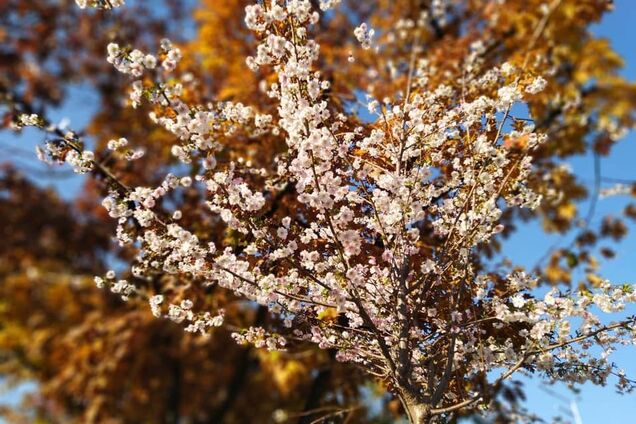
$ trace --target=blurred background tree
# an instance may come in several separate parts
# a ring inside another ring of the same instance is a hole
[[[395,402],[385,398],[374,400],[374,382],[366,380],[353,367],[335,362],[330,354],[308,347],[300,352],[269,353],[236,346],[222,330],[204,338],[184,332],[181,327],[157,321],[139,300],[125,304],[93,286],[92,275],[132,263],[135,252],[111,247],[109,222],[98,201],[108,190],[100,173],[92,174],[70,201],[29,181],[18,168],[7,163],[0,174],[0,363],[2,374],[11,382],[35,381],[37,389],[18,407],[4,410],[6,416],[15,422],[253,422],[253,416],[288,422],[309,422],[322,416],[364,422],[387,419],[401,414]],[[366,107],[358,93],[368,90],[379,99],[404,87],[410,61],[425,60],[437,79],[429,84],[462,88],[461,64],[476,40],[488,40],[480,52],[492,66],[507,62],[547,79],[547,89],[530,100],[528,113],[549,140],[536,154],[534,188],[548,199],[536,213],[507,214],[501,240],[484,248],[484,257],[499,258],[503,239],[513,234],[521,221],[538,218],[547,233],[575,234],[574,243],[549,249],[536,267],[547,284],[597,283],[599,257],[611,258],[614,253],[604,240],[622,238],[628,229],[622,217],[634,218],[635,205],[627,205],[622,216],[606,217],[597,228],[590,224],[603,181],[600,160],[621,136],[620,130],[635,125],[636,86],[619,75],[623,62],[604,39],[595,37],[589,29],[612,6],[608,0],[564,0],[539,34],[532,33],[543,16],[543,0],[486,1],[343,0],[343,13],[321,19],[321,61],[343,110]],[[173,1],[138,1],[113,13],[80,10],[69,0],[0,1],[0,98],[6,128],[16,114],[35,112],[43,116],[62,103],[73,85],[87,86],[97,94],[99,106],[82,133],[92,142],[100,160],[122,180],[154,186],[166,172],[178,166],[170,154],[171,136],[147,119],[149,109],[133,110],[121,95],[125,82],[105,60],[105,47],[110,41],[153,50],[162,36],[174,39],[185,52],[180,74],[192,73],[200,86],[186,94],[193,103],[220,100],[258,104],[263,113],[276,113],[266,96],[259,95],[258,81],[264,76],[250,73],[243,59],[254,50],[254,41],[242,22],[247,0],[202,0],[196,3]],[[152,283],[166,290],[225,310],[242,323],[275,320],[264,312],[221,291],[159,275]],[[193,189],[169,199],[182,211],[184,225],[197,223],[196,233],[220,246],[241,243],[219,220],[203,219],[201,193]],[[252,161],[271,168],[275,157],[286,149],[281,137],[252,139],[239,132],[220,141],[232,145],[225,159]],[[107,141],[125,135],[145,149],[145,157],[134,162],[116,161],[105,148]],[[378,56],[360,48],[352,29],[364,20],[374,27],[383,50],[378,66]],[[591,185],[562,165],[567,158],[588,153],[597,159]],[[282,217],[294,206],[294,198],[283,191],[267,214]],[[512,150],[525,142],[521,139],[508,141]],[[425,23],[417,33],[411,30],[419,20]],[[411,54],[414,43],[420,45],[416,58]],[[509,391],[509,400],[518,400],[518,392]],[[351,55],[356,61],[343,68]],[[13,150],[9,158],[25,153]],[[574,281],[583,274],[586,281]]]

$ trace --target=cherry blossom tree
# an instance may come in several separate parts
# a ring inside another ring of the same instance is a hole
[[[276,106],[275,113],[264,112],[259,106],[226,101],[191,105],[183,94],[197,89],[196,78],[175,72],[183,53],[168,40],[163,40],[155,54],[112,43],[107,46],[108,62],[131,79],[130,100],[133,106],[150,103],[152,120],[175,135],[171,153],[181,162],[158,186],[135,186],[120,181],[72,131],[60,130],[36,114],[20,116],[15,126],[34,125],[55,135],[39,152],[43,161],[66,162],[78,173],[95,172],[110,182],[110,193],[102,203],[117,223],[116,240],[137,250],[137,256],[129,277],[118,277],[113,270],[95,278],[96,284],[122,296],[146,298],[154,316],[182,323],[186,331],[205,334],[222,325],[232,329],[235,341],[271,350],[293,349],[295,344],[308,341],[335,351],[337,360],[356,364],[367,373],[382,380],[402,404],[410,423],[427,423],[460,414],[487,411],[508,381],[517,374],[531,373],[549,381],[604,384],[613,379],[620,391],[631,391],[635,385],[608,357],[617,346],[636,343],[635,316],[624,316],[625,305],[636,302],[636,287],[601,281],[592,288],[543,289],[537,276],[516,267],[490,264],[480,253],[506,228],[501,216],[510,211],[539,208],[544,197],[530,186],[534,152],[550,140],[519,112],[524,104],[547,88],[547,77],[531,72],[532,49],[563,2],[555,0],[545,5],[528,38],[522,63],[492,66],[483,59],[491,47],[487,39],[473,41],[460,65],[461,79],[456,86],[436,83],[438,69],[418,57],[423,47],[414,29],[408,58],[391,71],[403,76],[404,85],[382,98],[360,86],[356,101],[365,103],[365,113],[338,98],[320,67],[319,22],[341,12],[337,0],[266,0],[246,7],[245,22],[259,44],[245,62],[261,78],[260,93]],[[199,309],[195,298],[176,302],[146,282],[161,274],[193,277],[207,286],[218,286],[281,317],[278,325],[245,327],[225,319],[223,310]],[[187,188],[205,192],[208,219],[221,221],[240,243],[218,246],[181,224],[181,210],[172,210],[165,196]],[[235,133],[251,139],[275,137],[285,140],[286,151],[275,157],[272,167],[257,166],[250,160],[221,160],[225,146],[217,140]],[[368,55],[381,54],[374,30],[366,22],[350,30]],[[138,159],[135,142],[122,136],[107,146],[122,161]],[[270,213],[272,204],[283,193],[292,193],[295,207],[286,216]],[[112,1],[77,3],[106,9],[122,5]],[[344,70],[358,59],[353,54],[341,66]],[[431,24],[426,15],[413,28]]]

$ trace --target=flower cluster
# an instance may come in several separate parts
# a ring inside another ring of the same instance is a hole
[[[365,50],[371,48],[372,43],[372,39],[374,35],[375,31],[373,29],[369,29],[366,23],[363,23],[354,30],[354,34],[359,43],[360,43]]]
[[[251,327],[240,333],[232,333],[232,337],[238,344],[252,344],[258,348],[266,348],[271,351],[283,349],[286,344],[285,339],[277,335],[268,334],[262,327]]]
[[[102,9],[111,9],[119,7],[125,4],[125,0],[76,0],[76,4],[83,9],[87,7]]]
[[[36,114],[23,114],[19,116],[15,125],[17,129],[27,126],[38,126],[41,124],[41,120],[39,116]]]
[[[124,279],[116,280],[116,276],[114,271],[110,269],[107,273],[104,278],[97,276],[94,279],[96,286],[100,288],[108,287],[111,292],[120,295],[123,300],[128,300],[129,297],[136,293],[136,287]]]
[[[122,48],[118,43],[110,43],[107,47],[108,56],[107,61],[113,65],[119,72],[130,75],[135,78],[139,78],[143,76],[145,72],[150,72],[155,71],[160,61],[160,67],[166,74],[174,71],[181,58],[181,53],[180,49],[176,47],[167,39],[162,39],[160,45],[159,58],[151,54],[146,54],[137,49]],[[144,87],[142,80],[135,80],[132,85],[132,89],[130,96],[134,107],[138,106],[141,102],[143,96],[147,96],[155,101],[169,105],[168,94],[172,91],[180,91],[180,86],[171,88],[163,84],[159,84],[149,87]]]
[[[93,166],[94,158],[94,154],[92,151],[86,150],[79,152],[74,150],[70,150],[66,155],[66,161],[73,169],[77,173],[86,173],[92,170]]]

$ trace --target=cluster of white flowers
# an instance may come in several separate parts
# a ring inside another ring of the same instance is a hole
[[[214,316],[208,312],[201,314],[195,313],[192,309],[194,305],[191,300],[186,299],[181,301],[179,305],[173,304],[168,305],[168,312],[165,317],[177,323],[189,322],[188,326],[184,328],[186,332],[194,332],[206,335],[210,328],[222,326],[225,312],[221,310]],[[164,316],[161,306],[164,301],[164,295],[155,295],[149,298],[149,304],[153,315],[158,318]]]
[[[120,138],[116,140],[115,139],[111,140],[108,141],[107,145],[108,149],[112,150],[114,151],[122,148],[128,145],[128,140],[125,138]]]
[[[18,129],[27,126],[39,126],[41,123],[41,118],[36,114],[23,114],[18,117],[17,123],[16,121],[15,126]]]
[[[500,110],[504,110],[509,107],[513,104],[521,100],[522,96],[516,84],[501,87],[498,91],[498,95],[500,102]]]
[[[185,331],[195,333],[199,333],[203,335],[207,334],[210,328],[219,327],[223,324],[224,320],[224,310],[219,310],[217,314],[213,316],[211,313],[207,312],[195,317],[189,325],[185,327]]]
[[[373,37],[375,32],[374,29],[370,29],[366,23],[363,23],[354,30],[354,34],[356,38],[363,48],[367,49],[371,48],[372,42]]]
[[[320,4],[319,5],[321,10],[326,11],[333,8],[339,4],[340,4],[341,0],[320,0]]]
[[[156,69],[159,60],[156,55],[146,54],[137,49],[131,49],[123,48],[116,43],[109,43],[107,47],[107,61],[112,64],[119,71],[125,74],[128,74],[135,78],[140,78],[147,71],[152,71]],[[142,80],[137,80],[132,83],[132,88],[130,95],[133,107],[137,107],[141,102],[144,96],[150,98],[153,102],[168,105],[170,104],[169,96],[180,93],[181,85],[170,87],[164,84],[158,84],[154,86],[145,87]],[[162,39],[160,45],[159,57],[164,57],[161,61],[161,67],[165,73],[170,73],[174,71],[181,58],[181,53],[180,49],[176,47],[167,39]]]
[[[117,294],[121,296],[122,300],[128,300],[130,296],[136,293],[136,287],[124,279],[116,280],[116,276],[114,271],[111,270],[107,272],[104,278],[97,276],[94,279],[95,285],[100,288],[108,287],[111,292]]]
[[[139,77],[143,74],[145,69],[154,69],[156,66],[157,60],[155,56],[149,54],[145,54],[137,49],[130,51],[122,48],[116,43],[108,43],[107,50],[108,55],[107,60],[110,63],[119,71],[123,73],[129,74],[135,77]]]
[[[125,5],[125,0],[75,0],[78,6],[83,9],[87,7],[91,7],[101,9],[111,9],[119,7]]]
[[[181,53],[180,49],[173,46],[170,40],[164,38],[161,42],[161,48],[165,55],[165,59],[161,62],[161,66],[168,72],[171,72],[176,68],[177,64],[181,59]]]
[[[285,339],[277,335],[270,334],[261,327],[251,327],[240,333],[232,333],[232,338],[240,344],[252,344],[258,348],[267,348],[267,350],[272,351],[283,350],[286,345]]]
[[[75,172],[80,174],[89,172],[93,169],[93,165],[95,157],[93,152],[88,150],[84,150],[80,152],[74,150],[70,150],[66,155],[66,162],[72,167]]]
[[[546,86],[547,86],[547,82],[544,78],[539,76],[533,80],[531,84],[528,85],[525,89],[526,92],[530,94],[536,94],[545,90]]]
[[[109,140],[107,144],[107,148],[113,152],[117,157],[121,157],[128,161],[133,161],[138,159],[142,157],[145,153],[145,149],[125,149],[128,145],[128,139],[121,137],[123,138]]]
[[[151,312],[154,316],[158,318],[162,316],[161,308],[161,304],[162,304],[164,300],[164,296],[162,295],[155,295],[151,297],[150,296],[149,303],[151,310]]]

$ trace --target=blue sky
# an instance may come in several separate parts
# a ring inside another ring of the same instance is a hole
[[[587,424],[629,422],[631,417],[636,417],[636,395],[617,395],[612,387],[600,387],[585,385],[580,394],[574,394],[561,385],[545,387],[536,381],[524,381],[528,397],[527,407],[547,419],[557,414],[570,415],[569,420],[576,424],[583,423]],[[636,39],[636,0],[616,0],[614,11],[606,15],[601,23],[592,28],[596,34],[609,38],[614,49],[622,55],[626,63],[623,75],[631,80],[636,80],[636,51],[633,46]],[[560,237],[548,237],[540,229],[538,223],[530,223],[505,244],[506,255],[518,263],[532,266],[548,247]],[[631,132],[628,137],[615,147],[610,157],[602,159],[602,175],[608,177],[630,179],[636,179],[636,132]],[[95,94],[84,86],[71,87],[69,100],[50,115],[57,122],[65,118],[70,119],[73,128],[82,128],[88,121],[95,108]],[[617,248],[618,255],[602,269],[602,275],[614,282],[636,282],[636,228],[632,227],[630,234]],[[40,166],[29,158],[35,144],[44,138],[35,130],[27,130],[17,137],[4,132],[0,134],[0,162],[6,158],[35,167]],[[53,184],[63,197],[72,198],[82,185],[82,178],[78,176],[51,178],[34,173],[28,173],[33,178],[45,185]],[[632,376],[636,376],[636,347],[620,349],[613,359]],[[607,213],[620,211],[628,199],[622,198],[600,199],[595,213],[596,223]],[[569,163],[581,178],[593,181],[593,159],[590,155],[572,159]],[[14,402],[19,396],[16,391],[0,396],[0,402]],[[580,418],[579,423],[572,415],[572,401],[576,404]],[[583,204],[581,208],[585,210],[587,206]]]
[[[578,424],[572,415],[571,402],[575,402],[582,423],[588,424],[605,423],[621,423],[636,422],[636,394],[624,395],[616,394],[612,386],[600,387],[589,384],[583,386],[580,394],[576,395],[561,385],[547,387],[536,381],[524,381],[528,398],[527,405],[529,409],[536,412],[546,419],[558,414],[569,415],[571,422]],[[593,26],[593,32],[611,40],[612,47],[625,59],[625,68],[621,74],[632,81],[636,80],[636,50],[634,46],[636,39],[636,0],[616,0],[614,11],[606,15],[600,24]],[[547,247],[559,239],[559,237],[547,237],[540,229],[538,223],[530,223],[506,243],[505,249],[508,256],[520,263],[532,265],[539,259]],[[623,141],[616,146],[609,157],[601,159],[602,176],[607,177],[636,180],[636,132],[632,131]],[[636,282],[636,226],[632,225],[628,236],[617,247],[617,257],[606,263],[602,270],[602,275],[614,282]],[[598,224],[603,216],[608,213],[618,213],[629,199],[616,197],[599,200],[592,224]],[[613,356],[613,360],[627,371],[628,375],[636,376],[636,347],[620,349]],[[591,182],[594,176],[592,155],[588,155],[572,159],[569,163],[577,174],[583,179]],[[580,210],[587,211],[587,204],[582,204]],[[636,313],[633,307],[629,313]]]

